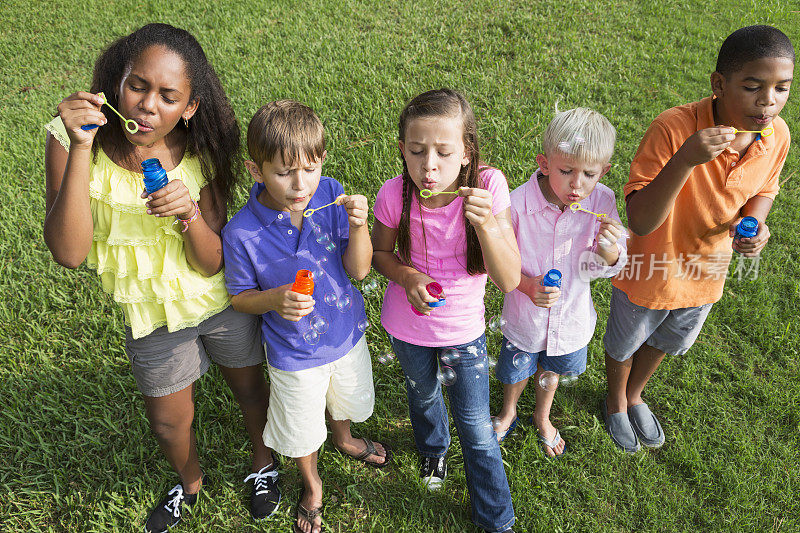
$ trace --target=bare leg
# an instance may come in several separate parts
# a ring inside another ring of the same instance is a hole
[[[540,382],[540,378],[544,371],[539,366],[534,376],[534,384],[536,396],[536,405],[534,415],[534,423],[540,435],[550,441],[556,436],[557,430],[552,424],[550,420],[550,414],[554,396],[558,386],[558,380],[553,380],[554,382],[552,390],[547,390],[541,387]],[[565,447],[565,443],[563,437],[553,449],[545,445],[547,455],[551,457],[562,454]]]
[[[296,458],[295,460],[301,475],[304,487],[304,492],[300,502],[303,507],[308,510],[316,509],[322,505],[323,488],[321,479],[317,469],[318,451],[316,451],[308,456]],[[304,518],[299,513],[295,524],[305,533],[321,533],[321,518],[317,517],[312,524]]]
[[[507,431],[513,421],[517,416],[517,404],[529,380],[529,377],[519,382],[510,384],[503,384],[503,405],[501,410],[496,417],[496,421],[494,429],[496,433],[500,434]]]
[[[156,437],[160,447],[173,469],[179,474],[185,493],[194,494],[200,490],[201,482],[201,471],[199,463],[195,436],[192,426],[194,411],[193,395],[194,391],[194,383],[180,391],[161,397],[152,397],[144,396],[146,414],[152,430]]]
[[[353,437],[350,430],[351,420],[333,420],[326,409],[326,416],[331,428],[334,446],[342,452],[352,456],[357,456],[365,451],[366,445],[362,439]],[[382,465],[385,461],[386,452],[383,446],[378,442],[373,442],[378,456],[368,456],[369,462]]]
[[[636,354],[624,361],[620,362],[612,358],[606,352],[605,357],[605,364],[608,386],[608,395],[606,400],[608,413],[609,415],[622,412],[627,412],[628,405],[626,393],[628,381],[634,359]]]
[[[267,419],[267,414],[269,391],[264,375],[263,366],[261,364],[253,366],[238,368],[219,367],[226,381],[239,405],[244,419],[244,423],[253,447],[252,464],[252,471],[256,472],[273,463],[272,451],[264,445],[262,435]]]
[[[650,378],[663,360],[666,354],[662,351],[645,344],[634,354],[632,367],[628,379],[626,392],[627,406],[629,408],[639,404],[644,403],[641,397],[643,391]]]

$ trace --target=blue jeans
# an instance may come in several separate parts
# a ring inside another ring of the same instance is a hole
[[[450,442],[448,419],[440,382],[437,378],[438,360],[443,357],[448,364],[441,367],[454,381],[447,386],[449,399],[464,458],[465,470],[474,523],[483,529],[494,532],[503,531],[513,525],[515,519],[508,482],[502,462],[500,448],[491,423],[489,401],[489,374],[485,334],[477,339],[465,344],[449,347],[424,347],[411,344],[390,336],[391,343],[405,374],[410,416],[417,448],[422,457],[438,458],[446,455]]]

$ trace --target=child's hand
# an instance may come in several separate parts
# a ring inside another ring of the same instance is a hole
[[[272,306],[274,311],[283,318],[290,321],[296,322],[313,311],[315,302],[312,296],[295,292],[291,290],[293,284],[289,283],[275,289],[275,299]]]
[[[72,94],[63,100],[57,108],[70,140],[70,147],[90,147],[99,128],[86,131],[82,130],[81,126],[89,124],[105,125],[107,121],[106,117],[100,110],[104,100],[101,96],[81,91]]]
[[[596,236],[596,241],[599,247],[608,250],[616,250],[616,244],[624,232],[622,224],[609,217],[604,217],[601,222],[599,229]]]
[[[771,234],[766,222],[759,222],[757,235],[753,237],[743,237],[733,242],[733,249],[745,257],[753,257],[759,255],[761,251],[765,246]],[[734,223],[729,226],[729,235],[733,238],[737,226],[743,217],[739,217]]]
[[[424,273],[417,273],[408,277],[404,282],[403,286],[406,291],[407,299],[411,306],[421,313],[426,315],[430,315],[431,307],[426,304],[429,302],[436,302],[438,299],[430,295],[426,287],[430,283],[436,281]],[[442,293],[441,297],[445,297]]]
[[[685,141],[677,153],[688,166],[695,166],[703,164],[713,160],[727,148],[735,138],[734,129],[730,127],[722,126],[724,127],[713,127],[699,130]]]
[[[549,308],[556,303],[560,296],[561,289],[557,287],[547,286],[540,285],[544,275],[540,275],[530,279],[530,281],[523,291],[536,306],[544,308]]]
[[[188,189],[180,179],[174,179],[157,191],[149,194],[145,189],[140,197],[149,199],[146,205],[148,209],[147,213],[159,217],[175,216],[182,220],[188,220],[195,214],[196,206],[191,197]]]
[[[492,194],[487,190],[478,188],[460,187],[457,195],[463,197],[464,216],[473,226],[478,227],[482,226],[488,222],[493,216],[492,211]]]
[[[354,228],[365,226],[367,225],[367,217],[369,209],[367,198],[362,195],[346,195],[342,194],[336,200],[338,205],[342,205],[345,209],[348,215],[348,221],[350,226]]]

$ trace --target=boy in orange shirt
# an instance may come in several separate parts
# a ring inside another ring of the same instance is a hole
[[[722,43],[715,71],[711,75],[712,96],[693,103],[669,109],[658,116],[647,130],[631,165],[630,176],[624,191],[631,235],[628,246],[629,263],[613,282],[611,307],[604,341],[609,392],[602,409],[609,435],[618,447],[632,454],[643,446],[660,447],[665,439],[662,426],[642,399],[643,389],[667,353],[681,356],[693,345],[712,306],[721,296],[732,249],[749,258],[758,255],[771,235],[765,221],[779,188],[779,178],[790,144],[789,130],[779,115],[787,100],[793,75],[795,55],[791,42],[781,31],[769,26],[750,26],[735,31]],[[736,225],[745,216],[755,217],[759,223],[757,236],[732,240]]]

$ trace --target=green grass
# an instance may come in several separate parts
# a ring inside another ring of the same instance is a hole
[[[162,2],[11,2],[0,7],[0,169],[0,525],[2,531],[139,531],[149,509],[175,481],[149,430],[122,345],[122,316],[87,269],[67,271],[53,263],[41,237],[44,203],[43,127],[60,100],[72,91],[88,88],[94,58],[107,43],[149,21],[162,21],[188,28],[205,46],[244,125],[260,104],[287,96],[312,105],[327,126],[329,158],[324,172],[373,199],[381,183],[401,169],[396,146],[396,120],[405,101],[422,90],[447,85],[464,91],[475,107],[486,160],[504,171],[515,188],[533,172],[542,132],[555,107],[589,106],[603,112],[619,130],[618,148],[606,183],[620,194],[632,156],[647,125],[661,110],[706,96],[718,46],[730,31],[753,22],[776,24],[800,46],[800,3],[796,0],[754,2],[667,0],[663,2],[576,0],[525,2],[254,2],[225,6],[206,0]],[[610,283],[601,281],[592,287],[599,318],[586,375],[556,396],[554,419],[573,450],[561,461],[544,460],[532,433],[520,433],[503,445],[520,531],[797,531],[800,527],[800,311],[797,146],[791,148],[783,175],[784,184],[769,220],[773,236],[763,255],[757,281],[728,281],[724,296],[714,308],[695,347],[684,357],[667,359],[650,384],[646,397],[666,426],[667,442],[662,449],[625,457],[612,450],[598,414],[605,388],[601,340],[608,311]],[[377,414],[356,430],[392,442],[398,453],[396,468],[383,472],[361,468],[326,450],[320,465],[328,497],[325,519],[329,531],[471,532],[460,450],[452,446],[452,475],[444,493],[428,494],[416,484],[416,459],[399,366],[375,363]],[[296,468],[288,463],[283,478],[285,502],[277,519],[256,525],[249,521],[243,484],[250,452],[238,409],[216,369],[200,380],[196,423],[203,466],[213,481],[197,515],[179,531],[289,530],[299,477]],[[782,114],[797,136],[799,100],[795,94]],[[368,334],[374,356],[389,349],[384,333],[375,327]],[[502,296],[492,287],[486,295],[489,315],[499,311]],[[368,297],[369,320],[379,324],[380,297]],[[492,382],[493,409],[500,407],[500,386]],[[534,409],[530,392],[520,402],[524,413]]]

